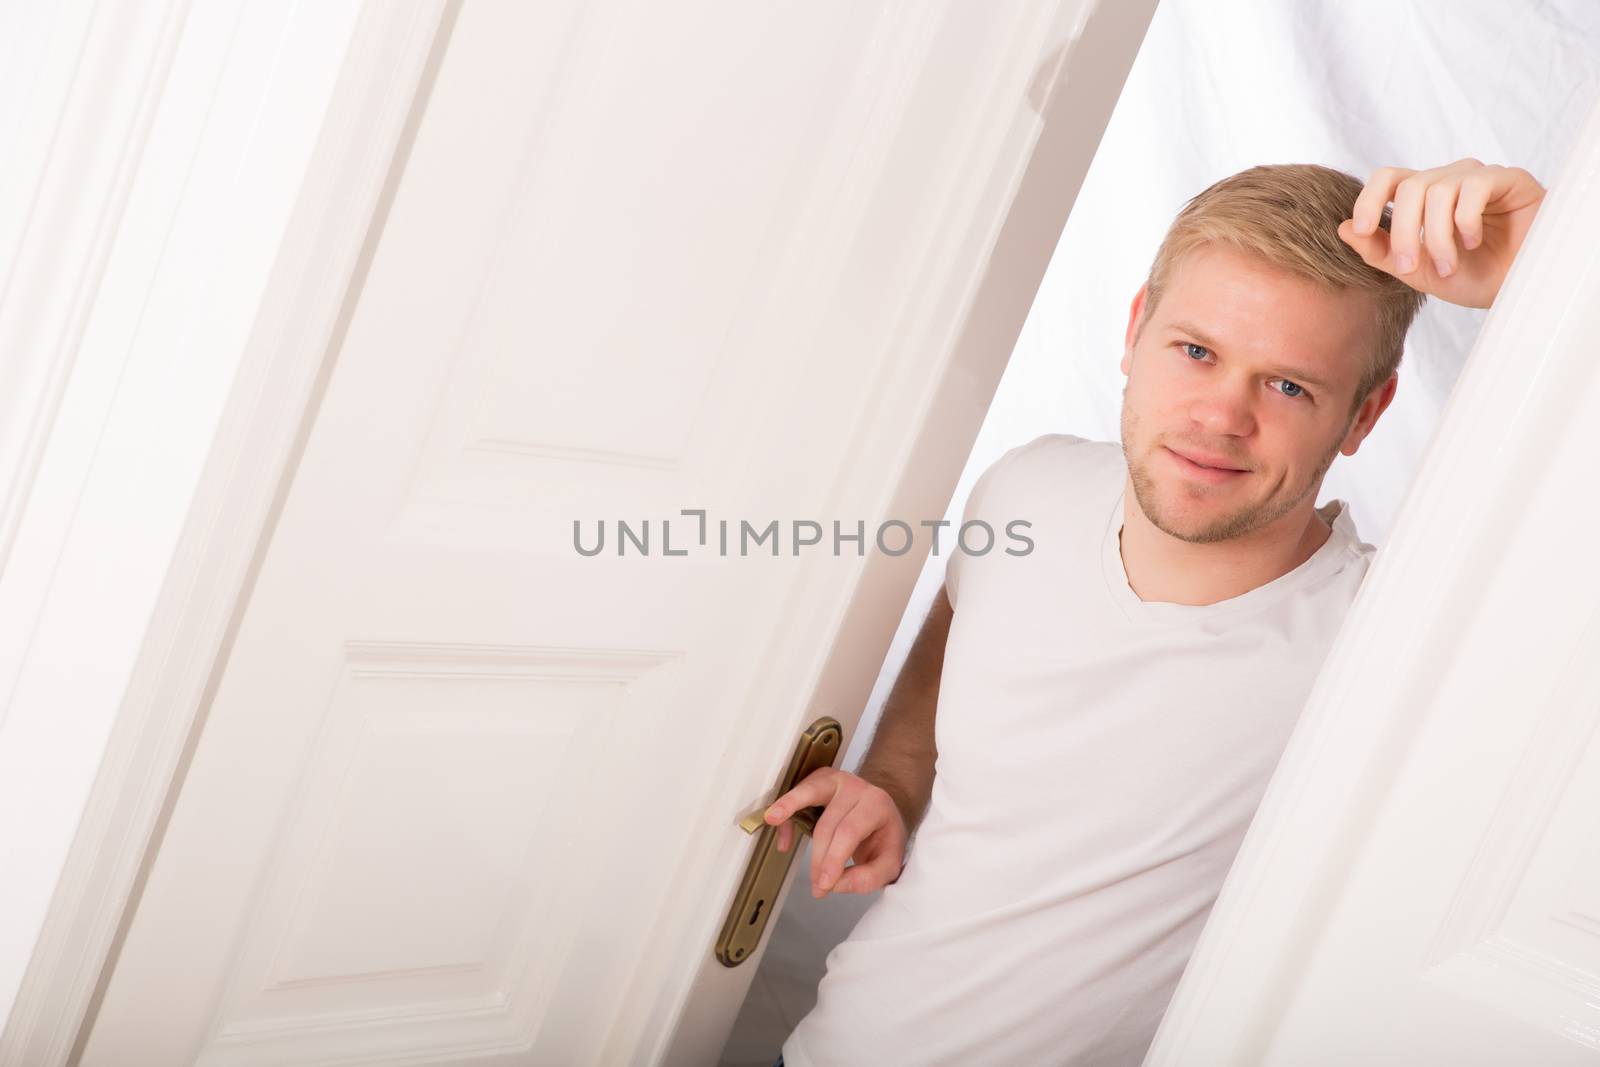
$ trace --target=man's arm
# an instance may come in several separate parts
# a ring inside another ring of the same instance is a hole
[[[889,793],[905,821],[909,833],[914,833],[925,813],[931,794],[936,759],[935,716],[946,643],[954,612],[945,588],[941,585],[886,702],[868,750],[859,766],[858,775]]]
[[[798,832],[790,817],[798,809],[821,805],[823,810],[814,830],[810,874],[813,896],[820,897],[830,892],[869,893],[897,880],[903,867],[910,833],[920,822],[931,796],[936,752],[934,731],[935,713],[945,648],[953,611],[946,590],[941,587],[892,689],[857,775],[828,766],[815,770],[769,806],[765,821],[777,826],[779,850],[788,851]]]

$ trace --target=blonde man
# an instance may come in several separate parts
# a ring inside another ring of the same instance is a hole
[[[1426,295],[1481,308],[1491,304],[1545,193],[1528,172],[1465,159],[1428,171],[1382,168],[1368,182],[1316,165],[1257,166],[1206,188],[1179,213],[1130,309],[1121,368],[1126,377],[1119,444],[1050,433],[1007,452],[976,481],[965,514],[999,529],[1016,517],[1032,521],[1030,554],[951,555],[944,583],[892,692],[859,773],[819,770],[773,804],[767,816],[791,848],[794,810],[822,804],[809,865],[812,893],[885,891],[828,959],[816,1006],[789,1037],[778,1062],[791,1067],[976,1065],[1132,1065],[1141,1061],[1313,681],[1376,550],[1360,540],[1344,500],[1314,506],[1324,476],[1337,454],[1353,455],[1393,399],[1405,333]]]

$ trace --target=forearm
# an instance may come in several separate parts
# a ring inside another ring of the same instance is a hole
[[[862,778],[884,790],[893,799],[911,833],[915,831],[925,812],[931,796],[936,761],[935,718],[945,646],[952,612],[943,590],[941,590],[891,691],[870,744],[857,773]]]
[[[933,706],[937,691],[936,685],[931,697],[924,692],[902,693],[899,682],[886,705],[870,745],[858,771],[859,776],[889,794],[905,821],[908,832],[914,833],[924,814],[931,795],[936,755],[934,740]],[[896,704],[895,695],[905,698]]]

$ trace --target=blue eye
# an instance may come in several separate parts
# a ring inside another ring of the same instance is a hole
[[[1309,398],[1309,394],[1303,387],[1288,379],[1276,379],[1288,388],[1280,390],[1281,395],[1291,399]],[[1195,343],[1187,342],[1178,342],[1179,347],[1188,355],[1192,361],[1202,361],[1209,352],[1205,347]],[[1201,354],[1196,357],[1195,352]]]

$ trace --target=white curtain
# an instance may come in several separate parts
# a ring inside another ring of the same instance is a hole
[[[1464,157],[1526,168],[1549,187],[1600,90],[1600,3],[1595,0],[1162,0],[1058,246],[947,516],[959,522],[967,491],[983,469],[1009,447],[1050,431],[1117,441],[1123,377],[1118,367],[1130,303],[1172,218],[1188,198],[1222,177],[1260,163],[1314,162],[1342,169],[1364,181],[1378,166],[1433,167]],[[1318,499],[1346,498],[1362,539],[1381,547],[1486,313],[1429,300],[1411,330],[1394,401],[1355,456],[1336,458]],[[812,1006],[826,953],[845,936],[876,895],[811,898],[803,869],[777,923],[725,1056],[728,1065],[770,1065],[784,1036]],[[893,680],[942,577],[947,557],[930,558],[842,767],[856,767]]]

